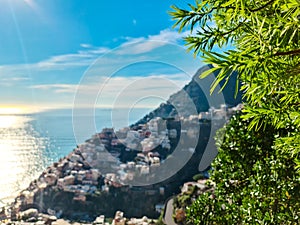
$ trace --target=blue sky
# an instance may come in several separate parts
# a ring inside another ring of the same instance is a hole
[[[0,13],[0,107],[46,108],[57,108],[72,107],[75,102],[83,107],[93,105],[99,107],[110,107],[117,102],[119,106],[125,107],[139,102],[139,107],[154,107],[185,84],[201,65],[201,61],[186,53],[181,39],[184,34],[180,34],[172,28],[173,22],[167,12],[172,4],[185,6],[187,1],[153,0],[149,1],[125,0],[106,1],[98,0],[1,0]],[[145,101],[140,99],[149,99]]]

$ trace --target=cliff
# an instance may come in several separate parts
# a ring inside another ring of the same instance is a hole
[[[217,93],[218,89],[211,95],[209,93],[212,80],[218,75],[218,71],[216,71],[212,74],[210,78],[200,79],[199,77],[202,73],[213,67],[210,65],[205,65],[198,70],[192,78],[190,82],[186,85],[179,91],[170,96],[167,102],[162,104],[157,108],[132,125],[133,126],[140,124],[143,124],[156,117],[160,117],[164,118],[173,117],[180,112],[180,116],[188,116],[194,114],[190,104],[190,102],[187,98],[191,99],[198,113],[202,112],[206,112],[211,106],[216,108],[223,104],[230,106],[235,106],[242,102],[242,93],[239,91],[235,97],[236,86],[237,82],[237,73],[235,73],[231,76],[221,94]],[[219,84],[223,86],[225,81],[224,81]]]

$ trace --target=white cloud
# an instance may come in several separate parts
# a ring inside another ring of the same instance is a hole
[[[118,106],[125,106],[139,99],[154,95],[161,99],[166,99],[169,95],[174,93],[190,80],[187,74],[191,75],[200,67],[201,63],[196,59],[188,55],[183,47],[178,43],[185,34],[180,34],[167,28],[156,35],[150,35],[146,37],[130,38],[131,37],[123,38],[123,42],[117,49],[111,49],[101,46],[96,47],[86,43],[81,44],[81,48],[76,52],[68,54],[56,55],[35,63],[28,64],[6,65],[0,66],[0,79],[10,79],[10,84],[17,83],[23,83],[23,93],[27,93],[29,89],[36,95],[36,99],[42,103],[47,104],[53,102],[60,104],[71,105],[78,90],[82,95],[80,104],[89,106],[96,103],[100,106],[110,106],[116,101],[118,102]],[[82,81],[80,85],[73,83],[77,82],[81,75]],[[33,80],[26,82],[27,76]],[[59,78],[59,83],[52,83]],[[85,68],[87,69],[84,74],[81,74]],[[157,105],[149,105],[149,107],[154,107]],[[121,98],[121,103],[117,100]],[[0,83],[3,86],[5,82]],[[184,71],[181,75],[180,71]],[[98,93],[99,97],[97,102]]]
[[[110,51],[110,49],[105,47],[97,47],[99,48],[95,48],[88,51],[88,53],[97,55],[99,54],[103,55],[102,54],[109,52],[107,51]]]
[[[72,54],[67,54],[54,56],[46,60],[31,65],[30,67],[34,69],[34,68],[42,70],[50,70],[48,69],[57,70],[64,69],[72,67],[82,67],[91,65],[99,56],[109,51],[109,49],[104,47],[93,47],[95,48],[84,49],[86,50],[81,50],[76,53]],[[87,47],[86,43],[83,45]]]
[[[25,81],[32,80],[30,78],[26,77],[8,77],[4,78],[1,78],[2,83],[3,82],[7,81],[10,82],[8,81],[14,82]]]
[[[79,50],[78,52],[70,54],[65,54],[53,56],[47,59],[34,63],[28,64],[24,64],[4,65],[0,66],[0,76],[4,75],[12,77],[18,76],[22,76],[25,74],[29,75],[32,74],[37,73],[41,71],[56,71],[70,69],[70,68],[87,67],[91,65],[97,58],[109,51],[109,48],[103,47],[94,47],[89,49]]]
[[[85,66],[91,63],[96,58],[91,55],[83,53],[78,53],[80,54],[70,54],[55,56],[52,57],[47,60],[39,62],[36,64],[32,64],[31,68],[33,69],[44,70],[58,70],[65,69],[71,67]]]
[[[47,91],[51,91],[55,93],[69,93],[74,94],[76,92],[78,85],[72,84],[43,84],[41,85],[33,85],[29,87],[32,89],[37,89]]]
[[[89,44],[83,43],[79,45],[83,48],[89,48],[93,47]]]
[[[90,102],[90,107],[94,107],[96,105],[100,107],[128,107],[142,98],[147,98],[153,96],[158,97],[161,101],[166,100],[169,96],[183,87],[189,80],[184,74],[178,74],[180,73],[171,75],[165,74],[160,74],[142,77],[124,77],[120,76],[116,77],[94,77],[87,80],[87,82],[80,84],[46,84],[29,86],[29,88],[55,94],[68,94],[72,98],[77,97],[77,105],[84,106]],[[157,105],[150,105],[147,107],[154,107]],[[183,76],[187,79],[182,79]]]
[[[27,64],[4,65],[0,66],[0,75],[5,73],[11,76],[17,76],[21,74],[28,73],[43,71],[64,70],[71,68],[83,67],[87,67],[91,65],[96,59],[110,52],[110,55],[120,56],[131,55],[139,55],[143,54],[148,53],[160,47],[167,45],[171,43],[176,44],[186,33],[180,34],[176,31],[166,29],[161,31],[156,35],[150,35],[146,37],[133,38],[129,37],[125,37],[125,42],[115,49],[110,49],[106,47],[102,46],[95,47],[87,43],[83,43],[80,45],[83,49],[78,51],[75,53],[56,55],[44,60],[35,63]],[[126,60],[126,58],[122,58],[124,59],[119,60]],[[106,58],[101,58],[104,60]]]
[[[0,66],[0,86],[5,86],[7,87],[19,84],[24,84],[24,82],[32,80],[28,76],[21,74],[19,74],[15,76],[10,76],[6,73],[3,71],[8,71],[4,68],[1,68]]]
[[[47,70],[51,69],[55,70],[55,69],[59,70],[71,67],[77,67],[88,66],[92,64],[97,58],[106,53],[111,52],[111,54],[122,55],[133,55],[147,53],[152,51],[162,46],[172,43],[174,44],[178,42],[187,33],[179,33],[170,29],[166,29],[161,31],[156,35],[150,35],[146,37],[133,38],[129,37],[125,38],[126,41],[117,48],[115,49],[110,49],[106,47],[94,47],[89,44],[84,43],[80,45],[85,50],[81,50],[76,53],[53,56],[48,59],[39,62],[35,64],[29,64],[29,68],[34,69]]]
[[[179,33],[175,31],[169,29],[165,29],[165,30],[160,31],[160,33],[156,35],[149,35],[148,37],[132,38],[127,38],[127,42],[126,42],[121,45],[119,50],[117,50],[117,54],[124,55],[130,55],[146,53],[158,48],[162,46],[170,44],[170,43],[175,44],[185,36],[186,36],[186,33]]]
[[[183,37],[184,33],[179,33],[176,31],[168,29],[164,30],[163,30],[157,35],[151,35],[147,38],[151,41],[152,40],[157,41],[161,41],[172,42],[172,43],[176,42]]]
[[[109,79],[106,83],[96,90],[100,91],[97,100],[97,105],[111,105],[111,107],[129,107],[133,105],[141,99],[150,98],[154,96],[162,102],[166,101],[170,95],[182,88],[182,86],[189,81],[185,80],[177,81],[177,75],[173,76],[167,75],[154,75],[156,76],[138,77],[118,77]],[[157,101],[153,103],[155,105],[149,105],[150,108],[153,108],[157,106]]]

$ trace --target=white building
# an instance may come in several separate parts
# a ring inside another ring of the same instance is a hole
[[[70,176],[67,176],[63,178],[64,180],[64,185],[73,185],[75,180],[75,177],[72,175],[68,175]]]
[[[149,166],[143,165],[141,168],[141,172],[140,173],[145,175],[148,174],[149,174],[150,170],[149,171]]]
[[[57,180],[57,176],[55,174],[51,173],[50,174],[46,174],[44,178],[44,180],[47,184],[48,185],[54,185],[55,184]]]
[[[117,211],[115,215],[114,219],[112,223],[112,225],[125,225],[126,219],[124,216],[124,213],[120,211]]]

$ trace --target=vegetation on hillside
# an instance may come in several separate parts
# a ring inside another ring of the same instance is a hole
[[[265,129],[253,130],[248,130],[249,122],[241,119],[241,114],[233,117],[227,127],[219,131],[219,133],[224,133],[223,140],[219,139],[219,153],[212,165],[214,169],[211,178],[216,184],[216,188],[214,194],[206,193],[200,196],[192,205],[188,207],[187,213],[189,220],[193,224],[297,224],[300,218],[300,190],[299,177],[296,172],[295,168],[296,164],[288,152],[283,152],[274,146],[277,136],[284,135],[290,131],[286,129],[277,129],[273,126],[269,124]]]

